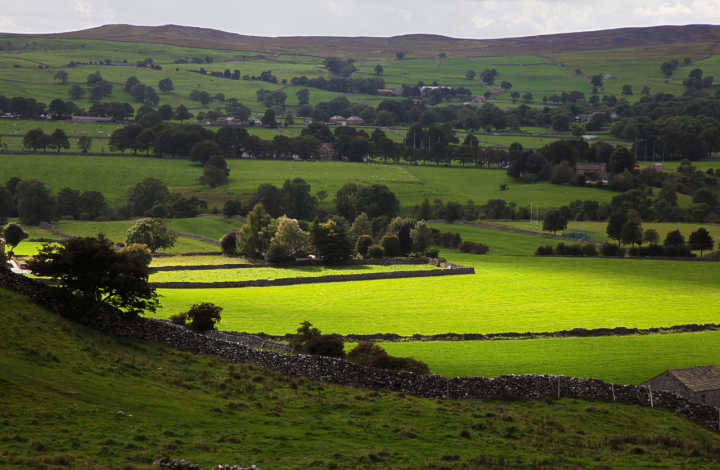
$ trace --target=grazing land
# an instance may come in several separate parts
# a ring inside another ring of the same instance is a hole
[[[230,289],[161,290],[163,307],[159,315],[166,318],[201,301],[212,301],[224,307],[220,328],[231,330],[284,334],[293,330],[303,321],[308,320],[325,332],[366,334],[388,332],[404,335],[453,332],[464,333],[483,333],[517,331],[551,331],[576,328],[672,326],[676,324],[716,322],[719,311],[714,300],[720,293],[716,279],[720,278],[720,264],[677,261],[545,258],[464,255],[448,252],[443,255],[452,261],[475,266],[476,274],[444,278],[408,279],[294,286]]]
[[[381,343],[390,354],[402,357],[412,357],[426,362],[434,372],[446,376],[495,376],[512,373],[523,374],[555,374],[598,378],[616,383],[639,384],[669,368],[684,368],[704,364],[715,364],[720,362],[720,332],[714,331],[692,333],[659,334],[586,338],[548,338],[524,340],[396,342]]]
[[[691,460],[694,468],[713,468],[717,437],[710,431],[666,411],[641,407],[564,399],[553,402],[476,401],[436,401],[353,389],[284,376],[245,365],[229,365],[220,358],[193,355],[150,343],[115,338],[84,328],[39,308],[24,297],[0,289],[0,320],[10,335],[0,344],[3,392],[0,398],[0,466],[11,469],[56,466],[97,470],[104,468],[150,469],[152,460],[166,453],[206,466],[229,462],[266,468],[305,468],[332,465],[336,468],[438,467],[448,462],[472,465],[471,460],[501,461],[516,468],[530,468],[538,458],[559,469],[598,464],[647,468],[660,460],[667,469]],[[616,447],[609,441],[640,436],[648,437],[643,444]],[[670,454],[662,439],[683,442]],[[582,438],[569,440],[566,433],[582,430]],[[595,423],[591,428],[585,424],[589,418]],[[333,454],[326,451],[332,442]]]
[[[448,168],[424,166],[375,164],[340,162],[310,162],[235,160],[227,161],[231,170],[229,183],[212,190],[200,183],[202,168],[186,160],[133,157],[101,157],[48,154],[38,155],[0,155],[0,182],[15,176],[25,179],[33,178],[44,181],[55,191],[68,186],[76,189],[101,191],[112,205],[120,205],[126,200],[129,189],[148,175],[153,175],[166,183],[171,190],[195,196],[221,207],[221,202],[236,196],[250,196],[262,182],[281,186],[286,179],[303,178],[311,185],[314,193],[324,189],[331,196],[323,203],[330,208],[337,190],[346,183],[371,184],[385,184],[394,192],[402,205],[402,212],[407,214],[424,199],[466,202],[469,198],[481,204],[490,199],[504,199],[522,206],[529,206],[531,202],[542,207],[560,206],[579,199],[610,200],[615,192],[586,187],[553,185],[548,183],[526,184],[515,182],[502,170]],[[504,191],[499,189],[501,184],[507,184],[511,189]]]

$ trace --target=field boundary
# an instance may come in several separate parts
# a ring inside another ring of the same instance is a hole
[[[332,336],[341,337],[344,341],[353,342],[371,341],[376,342],[423,342],[446,341],[493,341],[526,340],[550,338],[569,338],[573,337],[582,338],[617,336],[623,336],[688,333],[720,330],[720,324],[712,323],[705,324],[684,324],[665,327],[639,328],[618,327],[610,328],[597,328],[593,329],[577,328],[547,332],[516,332],[484,333],[445,333],[429,335],[417,334],[406,336],[393,333],[353,334],[345,334],[331,333]],[[235,332],[241,335],[254,335],[274,341],[287,341],[297,336],[296,334],[272,335],[261,333]]]
[[[203,265],[175,265],[151,267],[149,272],[178,271],[209,270],[224,269],[278,268],[287,268],[309,266],[322,266],[321,262],[307,258],[303,259],[287,264],[271,264],[264,261],[256,264],[248,263],[235,263]],[[382,266],[405,265],[422,265],[426,264],[439,267],[446,262],[442,259],[420,257],[422,258],[380,258],[357,260],[351,260],[338,266]]]
[[[150,282],[151,287],[169,289],[205,289],[228,288],[263,287],[283,286],[304,284],[361,281],[429,277],[435,277],[439,276],[475,274],[474,268],[456,265],[442,269],[435,269],[412,271],[402,271],[333,275],[283,278],[271,280],[262,279],[243,281],[203,282]]]

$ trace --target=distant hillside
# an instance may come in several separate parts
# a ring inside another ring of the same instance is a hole
[[[324,56],[331,54],[352,56],[358,58],[393,56],[398,51],[406,52],[409,57],[432,57],[443,52],[454,57],[509,55],[536,55],[587,50],[600,50],[631,47],[657,46],[688,43],[720,43],[720,26],[711,25],[664,26],[631,28],[489,40],[460,39],[428,34],[413,34],[387,38],[377,37],[261,37],[236,34],[212,29],[174,25],[154,26],[139,26],[114,24],[73,32],[46,35],[59,38],[161,43],[180,46],[238,50],[251,50],[281,53],[295,53]]]

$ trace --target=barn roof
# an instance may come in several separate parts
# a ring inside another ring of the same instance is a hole
[[[713,365],[699,366],[683,369],[669,369],[668,372],[692,391],[699,392],[714,390],[720,390],[720,371]]]

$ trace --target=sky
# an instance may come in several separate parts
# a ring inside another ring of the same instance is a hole
[[[634,26],[701,24],[720,24],[720,0],[397,0],[147,0],[0,0],[0,31],[18,33],[41,33],[70,31],[114,23],[145,25],[175,24],[213,28],[240,34],[271,36],[313,35],[366,36],[390,36],[413,33],[431,33],[456,37],[484,39],[582,31]]]

